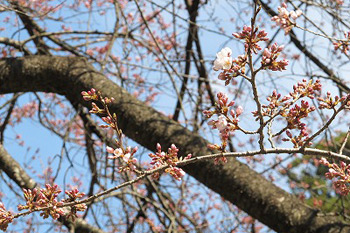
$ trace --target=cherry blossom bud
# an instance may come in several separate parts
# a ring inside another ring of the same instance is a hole
[[[221,72],[218,77],[219,80],[226,80],[226,77],[224,72]]]
[[[177,150],[176,146],[173,144],[171,144],[171,149],[173,150]]]
[[[233,33],[232,35],[237,38],[240,38],[240,35],[237,33]]]
[[[221,115],[218,117],[217,123],[216,121],[216,127],[217,127],[219,131],[221,131],[225,129],[226,129],[227,125],[227,121],[225,116]]]
[[[157,150],[157,151],[161,151],[161,146],[158,142],[156,146]]]
[[[327,166],[329,165],[329,163],[327,159],[323,157],[322,157],[319,162],[324,165]]]
[[[231,101],[227,106],[228,107],[230,107],[234,105],[235,103],[235,101]]]
[[[106,149],[108,153],[114,153],[114,149],[112,147],[106,146]]]
[[[271,58],[271,54],[270,51],[266,48],[265,47],[263,54],[263,56],[265,56],[269,58],[270,56]]]
[[[236,109],[236,112],[237,116],[241,115],[243,112],[243,107],[242,106],[238,106]]]
[[[217,150],[221,147],[219,145],[213,144],[209,144],[207,145],[208,149],[215,150]]]
[[[279,52],[283,51],[284,47],[284,45],[280,45],[277,50],[277,52]]]

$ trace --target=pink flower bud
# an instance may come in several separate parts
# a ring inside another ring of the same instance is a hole
[[[226,106],[230,107],[234,105],[235,103],[235,101],[232,101]]]
[[[273,52],[277,50],[277,43],[274,43],[271,47],[271,51]]]
[[[236,112],[237,116],[241,115],[243,112],[243,107],[242,106],[238,106],[236,110]]]
[[[136,147],[133,148],[132,154],[136,153],[138,149],[137,145]]]
[[[284,45],[282,45],[278,47],[277,52],[279,52],[283,51],[284,47]]]
[[[272,56],[271,55],[270,51],[266,48],[265,48],[263,53],[263,57],[264,56],[268,58]]]
[[[237,38],[240,38],[240,35],[237,33],[232,33],[233,36]]]
[[[219,80],[225,80],[226,78],[225,73],[223,72],[221,72],[218,77]]]
[[[217,127],[219,131],[221,131],[225,129],[226,129],[227,125],[227,121],[225,116],[221,115],[218,117],[217,123],[216,121],[216,127]]]
[[[171,149],[173,150],[177,150],[176,146],[173,144],[171,144]]]
[[[319,161],[320,163],[326,166],[330,165],[329,164],[328,160],[326,158],[322,157]]]
[[[212,150],[215,150],[219,148],[219,146],[215,144],[208,144],[207,147]]]
[[[109,153],[114,153],[114,149],[112,147],[106,146],[106,151]]]
[[[157,150],[157,151],[161,151],[161,146],[158,142],[156,146]]]

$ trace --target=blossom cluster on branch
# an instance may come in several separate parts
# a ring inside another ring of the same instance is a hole
[[[224,93],[221,92],[217,94],[218,101],[215,104],[215,110],[206,110],[202,113],[208,118],[210,118],[217,114],[217,120],[211,120],[207,123],[214,129],[218,129],[220,133],[220,138],[222,142],[221,145],[215,144],[209,144],[208,147],[213,150],[218,150],[224,153],[227,146],[227,142],[230,136],[235,130],[239,129],[238,122],[239,124],[239,117],[243,112],[243,106],[237,106],[235,111],[232,107],[235,105],[235,101],[228,101],[228,96]],[[226,158],[222,157],[222,158],[215,159],[215,162],[221,161],[226,162]]]
[[[92,101],[92,108],[89,113],[98,114],[101,116],[102,121],[106,123],[106,125],[102,125],[99,127],[106,128],[112,128],[116,132],[117,136],[115,140],[117,148],[113,148],[109,146],[106,147],[107,152],[114,155],[106,157],[109,159],[113,159],[114,160],[119,158],[125,164],[119,167],[119,171],[122,172],[128,170],[132,171],[136,170],[137,159],[134,156],[138,149],[137,147],[132,148],[128,146],[124,146],[123,140],[124,136],[122,130],[118,126],[117,116],[114,112],[113,115],[109,110],[108,105],[114,101],[114,98],[102,97],[101,93],[92,88],[91,90],[87,91],[82,91],[81,93],[85,101]]]
[[[109,110],[108,104],[113,103],[113,98],[102,97],[101,93],[92,88],[90,91],[82,91],[82,96],[85,101],[97,101],[92,103],[92,108],[89,113],[100,114],[102,115],[101,119],[108,125],[102,125],[101,127],[105,128],[110,127],[116,132],[118,137],[115,140],[118,148],[113,148],[109,146],[106,147],[107,152],[114,155],[106,157],[109,159],[120,159],[125,164],[119,168],[119,172],[123,172],[128,170],[133,171],[137,173],[143,173],[137,169],[137,160],[134,156],[138,149],[137,147],[132,148],[129,146],[124,146],[123,140],[124,136],[121,129],[118,127],[117,116],[115,113],[111,114]],[[191,153],[184,158],[178,158],[178,150],[174,144],[168,149],[168,153],[162,152],[160,144],[158,142],[157,147],[157,153],[148,155],[153,159],[149,164],[153,166],[148,170],[155,170],[158,168],[163,167],[165,168],[164,172],[169,174],[177,180],[181,180],[185,173],[181,168],[176,167],[176,163],[181,161],[191,159]],[[155,172],[152,176],[154,178],[159,178],[160,174],[159,172]],[[102,108],[98,107],[98,104],[103,106]]]
[[[44,188],[39,189],[35,188],[31,190],[32,189],[23,189],[24,197],[27,203],[23,205],[21,204],[18,205],[18,211],[27,210],[27,212],[15,214],[10,211],[7,211],[3,204],[0,201],[0,230],[6,231],[8,224],[12,222],[14,218],[17,218],[23,215],[26,215],[30,213],[39,211],[41,216],[45,219],[50,216],[56,220],[62,216],[72,220],[73,221],[78,217],[77,212],[80,211],[85,211],[87,207],[84,203],[72,205],[69,207],[62,206],[66,203],[70,203],[76,201],[86,194],[81,192],[77,189],[69,190],[64,191],[68,195],[68,199],[63,199],[59,201],[57,198],[59,193],[61,193],[59,186],[55,184],[54,185],[46,184]]]
[[[5,232],[9,224],[12,223],[12,222],[14,218],[14,214],[10,211],[6,210],[5,206],[0,201],[0,230],[4,231]]]
[[[158,142],[157,147],[157,151],[155,154],[151,153],[149,155],[152,159],[153,160],[149,163],[153,166],[149,170],[153,170],[158,168],[162,166],[166,166],[165,171],[165,172],[170,174],[173,177],[178,180],[182,180],[181,179],[185,174],[185,172],[180,168],[176,167],[176,166],[178,162],[187,160],[191,158],[192,156],[193,155],[189,154],[184,158],[180,158],[178,157],[178,153],[179,149],[173,144],[172,144],[167,153],[161,150],[161,146]],[[155,172],[157,173],[153,173],[152,177],[156,179],[158,179],[160,175],[159,172]]]
[[[272,21],[276,22],[276,25],[280,26],[285,32],[286,35],[290,32],[292,28],[296,25],[295,20],[302,15],[302,11],[299,9],[295,11],[288,11],[287,9],[287,5],[284,1],[279,8],[278,6],[278,15],[271,18]]]
[[[343,40],[338,40],[334,42],[333,43],[334,46],[334,50],[338,50],[339,49],[340,51],[346,55],[348,55],[350,40],[350,32],[346,33],[344,33],[345,39]]]
[[[214,63],[213,70],[222,72],[218,75],[218,80],[224,80],[227,86],[233,79],[240,76],[247,80],[252,87],[254,100],[258,109],[252,112],[253,116],[260,124],[259,128],[253,131],[249,131],[245,130],[238,125],[239,117],[243,111],[240,106],[235,111],[231,109],[235,102],[231,101],[229,102],[226,94],[221,92],[217,95],[218,99],[215,104],[215,109],[202,111],[208,119],[217,114],[217,119],[208,121],[208,125],[215,129],[219,129],[221,144],[208,144],[209,149],[217,150],[222,153],[226,152],[227,143],[230,137],[235,130],[239,130],[246,134],[257,134],[259,137],[259,144],[262,152],[266,149],[264,140],[265,136],[264,129],[267,128],[268,139],[272,147],[275,148],[273,139],[285,133],[286,137],[282,138],[282,141],[290,141],[294,148],[303,148],[312,145],[312,140],[327,128],[332,122],[339,112],[349,109],[350,105],[350,95],[332,97],[329,91],[324,98],[321,94],[322,86],[319,80],[309,80],[304,79],[293,86],[293,91],[287,95],[283,96],[275,90],[267,98],[268,104],[262,104],[260,98],[256,85],[257,74],[263,70],[278,71],[286,70],[288,63],[287,59],[277,60],[285,46],[280,46],[275,43],[265,48],[261,54],[261,66],[257,68],[254,67],[253,56],[258,54],[262,49],[258,42],[269,41],[267,33],[255,26],[254,21],[260,9],[261,8],[257,8],[253,17],[251,26],[244,26],[242,32],[237,33],[233,33],[233,36],[244,41],[245,55],[240,55],[235,59],[231,58],[233,54],[231,49],[227,47],[218,52]],[[349,166],[342,162],[339,167],[336,163],[331,164],[323,158],[322,164],[329,166],[330,170],[325,176],[330,179],[337,178],[339,179],[333,183],[337,192],[343,195],[347,195],[350,191]],[[272,17],[272,21],[284,29],[287,35],[296,24],[295,20],[303,13],[299,10],[295,11],[288,11],[285,2],[278,9],[279,15]],[[333,114],[327,122],[319,130],[312,134],[306,123],[302,120],[308,118],[310,114],[316,110],[316,106],[310,104],[310,100],[317,104],[320,110],[333,110]],[[347,40],[341,41],[334,43],[335,50],[339,49],[347,55],[350,33],[346,34]],[[278,117],[284,119],[286,125],[279,132],[273,133],[272,122]],[[221,161],[227,161],[224,156],[221,158],[216,158],[216,162]],[[246,65],[250,68],[250,78],[246,73]]]
[[[321,160],[320,158],[320,163],[328,167],[328,171],[325,175],[327,179],[333,180],[334,178],[333,185],[334,187],[337,193],[338,193],[345,196],[349,194],[350,192],[350,164],[346,164],[345,162],[341,161],[340,162],[340,167],[338,164],[334,163],[330,163],[326,158],[322,158]]]

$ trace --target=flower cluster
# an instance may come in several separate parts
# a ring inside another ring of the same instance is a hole
[[[56,198],[61,191],[57,185],[46,184],[44,189],[38,189],[34,188],[33,190],[27,189],[23,189],[24,197],[26,201],[26,205],[18,205],[18,210],[28,210],[29,212],[25,214],[36,211],[41,211],[40,216],[42,216],[44,219],[50,216],[56,220],[60,217],[63,216],[70,218],[74,221],[77,217],[77,211],[85,211],[87,207],[85,204],[76,204],[70,207],[70,211],[68,207],[63,207],[64,203],[68,203],[76,201],[85,195],[77,189],[69,190],[65,192],[69,197],[60,201]],[[0,201],[0,230],[6,231],[8,224],[12,222],[14,219],[24,214],[18,214],[15,215],[9,211],[6,210],[3,204]]]
[[[340,98],[339,96],[335,96],[334,99],[331,97],[331,93],[328,91],[326,95],[326,98],[322,98],[322,97],[317,98],[320,103],[319,105],[319,109],[333,109],[340,103],[342,102],[347,98],[344,96]]]
[[[271,95],[267,97],[267,101],[269,101],[269,104],[267,105],[263,104],[262,107],[262,115],[265,116],[272,116],[277,113],[279,108],[282,107],[288,107],[290,104],[290,102],[286,102],[292,97],[288,96],[283,96],[285,97],[281,98],[281,94],[278,94],[276,90],[274,90]],[[258,112],[254,110],[253,115],[256,117],[258,117]],[[258,119],[259,118],[255,119],[258,120]]]
[[[283,2],[279,8],[278,6],[278,10],[279,14],[278,15],[271,18],[272,21],[277,22],[275,23],[283,29],[284,29],[286,35],[289,33],[292,28],[296,25],[295,20],[302,15],[302,11],[298,9],[299,10],[293,11],[288,11],[287,8],[287,4]]]
[[[113,96],[112,98],[104,97],[106,98],[102,98],[101,96],[101,93],[97,92],[93,87],[90,91],[82,91],[81,94],[82,95],[84,100],[87,101],[93,100],[101,103],[105,106],[105,105],[113,102],[114,100]],[[107,114],[106,108],[102,108],[102,109],[94,102],[92,102],[92,109],[88,112],[95,114]]]
[[[310,106],[308,101],[302,99],[300,106],[296,103],[294,107],[290,108],[290,106],[298,100],[302,98],[307,97],[314,100],[316,94],[321,91],[322,86],[319,79],[314,82],[312,80],[306,81],[308,80],[304,79],[293,86],[293,92],[289,93],[288,97],[291,101],[285,103],[285,108],[279,114],[287,120],[287,125],[286,129],[299,129],[299,135],[295,136],[288,130],[285,132],[288,137],[281,140],[285,141],[291,141],[295,148],[299,147],[304,145],[309,138],[308,128],[307,130],[306,124],[301,122],[301,119],[306,118],[309,114],[311,112],[315,111],[316,108],[314,106]]]
[[[5,232],[8,226],[8,224],[12,222],[14,218],[12,212],[6,210],[6,209],[3,204],[3,203],[0,202],[0,230],[1,230]]]
[[[327,173],[325,174],[326,178],[330,179],[331,180],[336,179],[333,183],[336,192],[344,196],[349,194],[350,192],[350,164],[346,164],[345,162],[341,161],[340,162],[340,167],[338,164],[334,163],[330,163],[326,158],[321,158],[320,163],[328,167],[329,169]]]
[[[284,138],[281,140],[286,141],[291,141],[294,146],[294,148],[298,148],[299,147],[304,146],[304,145],[309,138],[309,133],[306,131],[308,130],[305,124],[304,123],[300,123],[299,125],[299,129],[300,129],[299,135],[295,136],[293,136],[291,132],[288,130],[286,130],[286,136],[287,134],[288,138]],[[311,145],[311,141],[310,143],[307,145]]]
[[[220,52],[216,54],[216,59],[214,62],[213,70],[217,71],[222,70],[218,77],[218,79],[225,81],[225,85],[227,85],[231,82],[234,83],[233,78],[241,75],[244,76],[245,74],[245,67],[248,63],[248,56],[252,54],[251,52],[256,54],[262,49],[258,43],[262,41],[268,41],[267,34],[263,29],[259,31],[257,27],[253,28],[248,26],[244,26],[242,32],[236,33],[232,33],[236,38],[244,40],[245,48],[245,55],[240,55],[234,59],[231,57],[232,53],[231,49],[227,47],[223,48]],[[285,70],[287,65],[288,65],[288,61],[285,59],[278,61],[277,60],[285,46],[278,46],[276,42],[275,44],[264,49],[261,63],[262,65],[261,69],[268,69],[274,71],[280,71]]]
[[[338,40],[337,42],[333,42],[334,48],[336,50],[340,49],[339,50],[346,55],[348,55],[350,39],[350,32],[346,33],[344,33],[346,39],[344,40]]]
[[[289,117],[288,123],[292,126],[293,125],[297,125],[297,123],[292,124],[293,121],[292,118],[298,115],[304,117],[310,112],[315,110],[314,107],[310,107],[306,101],[302,101],[301,106],[295,106],[294,109],[291,109],[291,113],[288,108],[298,100],[304,97],[307,97],[313,100],[317,94],[321,91],[322,87],[320,80],[316,80],[314,83],[313,80],[306,81],[308,80],[304,79],[293,86],[293,92],[291,92],[287,95],[283,97],[274,90],[272,94],[266,98],[269,102],[268,106],[267,104],[262,105],[263,110],[262,112],[263,116],[268,116],[273,117],[276,113],[284,117]],[[254,110],[253,115],[258,118],[258,112]],[[291,129],[294,127],[288,127]]]
[[[313,99],[318,95],[322,88],[319,80],[314,81],[312,80],[308,81],[304,79],[293,86],[293,91],[287,95],[283,97],[274,90],[272,94],[266,98],[270,103],[262,105],[262,115],[265,116],[270,117],[270,120],[278,116],[283,117],[287,122],[286,127],[281,131],[274,135],[279,135],[285,131],[288,137],[283,139],[283,141],[291,141],[295,148],[302,146],[304,142],[308,140],[308,130],[305,123],[300,122],[302,119],[308,117],[309,114],[317,109],[313,106],[310,106],[309,102],[301,98],[306,98]],[[293,136],[289,130],[294,129],[299,129],[299,135]],[[254,111],[253,114],[257,121],[259,118],[258,111]],[[300,104],[296,104],[296,102],[301,99]]]
[[[322,88],[322,83],[321,85],[320,80],[316,80],[314,83],[313,80],[309,80],[303,79],[302,81],[293,86],[293,92],[290,93],[290,95],[294,100],[298,99],[302,97],[307,97],[311,99],[314,99],[316,94],[316,92],[320,92]]]
[[[263,41],[268,41],[267,34],[264,30],[260,30],[259,32],[258,27],[257,27],[253,29],[249,26],[244,26],[242,32],[237,33],[233,33],[232,35],[237,38],[245,41],[245,49],[246,53],[250,48],[256,55],[258,51],[262,50],[263,49],[259,46],[258,42]]]
[[[305,124],[300,121],[302,118],[306,118],[310,112],[314,111],[316,109],[314,106],[310,106],[308,102],[302,99],[300,107],[298,104],[297,104],[286,113],[286,111],[281,113],[281,116],[285,117],[288,123],[287,129],[293,129],[297,128],[299,129],[303,129],[305,128]]]
[[[225,81],[225,85],[228,85],[231,81],[232,79],[232,83],[234,83],[233,78],[245,73],[245,66],[247,63],[247,55],[239,55],[237,58],[233,59],[229,68],[227,69],[222,69],[223,71],[219,74],[218,78]],[[221,63],[220,58],[217,58],[214,62],[214,70],[217,70],[215,66],[215,63]]]
[[[84,100],[87,101],[94,100],[98,100],[98,96],[96,91],[93,87],[90,91],[82,91],[81,93],[83,97]]]
[[[213,144],[208,145],[209,149],[218,150],[224,152],[227,145],[227,143],[230,133],[231,133],[239,128],[238,124],[239,120],[239,116],[243,113],[243,108],[239,105],[235,110],[231,108],[235,103],[234,101],[228,101],[228,96],[224,93],[221,92],[217,94],[218,101],[215,104],[215,110],[207,110],[203,111],[207,118],[211,118],[212,116],[217,115],[218,116],[217,120],[211,120],[207,123],[214,129],[218,129],[220,133],[220,136],[222,143],[221,145]]]
[[[88,101],[91,100],[96,102],[92,102],[92,108],[89,113],[100,114],[101,118],[107,125],[101,125],[102,128],[106,128],[110,127],[117,132],[118,139],[115,140],[117,147],[116,149],[108,146],[106,148],[108,153],[114,154],[113,156],[109,156],[108,159],[115,159],[119,158],[126,164],[118,168],[120,172],[130,170],[134,171],[136,168],[135,164],[137,163],[137,159],[134,156],[138,149],[137,147],[131,149],[131,147],[125,147],[123,144],[123,140],[124,136],[121,129],[118,128],[117,118],[116,114],[111,114],[109,110],[108,105],[114,101],[114,98],[102,97],[101,93],[95,90],[96,89],[92,89],[88,92],[84,91],[80,93],[83,95],[84,100]],[[98,107],[97,103],[102,106],[102,108]]]
[[[126,165],[123,166],[119,168],[119,172],[122,172],[128,170],[132,171],[136,169],[135,163],[136,165],[138,159],[134,158],[134,154],[137,152],[138,148],[139,147],[134,147],[132,150],[131,147],[127,147],[126,149],[121,148],[117,148],[115,149],[111,147],[107,146],[106,148],[107,152],[113,154],[113,156],[108,156],[108,159],[114,159],[121,158]]]
[[[117,145],[117,148],[113,148],[109,146],[106,147],[107,152],[114,155],[108,157],[108,159],[120,159],[126,164],[118,168],[120,173],[128,170],[132,171],[139,172],[136,168],[137,160],[134,156],[138,149],[138,147],[131,148],[123,146],[123,137],[122,130],[118,127],[116,114],[111,114],[108,107],[109,103],[113,102],[114,98],[102,97],[100,92],[98,92],[94,88],[87,92],[85,91],[81,92],[85,101],[93,100],[91,113],[100,114],[102,119],[107,125],[100,126],[104,128],[110,127],[117,132],[118,139],[114,139]],[[157,150],[156,154],[149,154],[152,159],[151,165],[153,165],[152,170],[162,166],[167,166],[164,172],[171,174],[176,180],[181,180],[185,173],[181,168],[176,167],[176,163],[183,160],[177,157],[178,150],[174,144],[168,149],[168,153],[162,152],[159,144],[157,144]],[[214,67],[216,70],[223,69],[230,69],[232,62],[231,53],[233,52],[228,48],[224,48],[221,52],[217,53],[217,58],[214,63]],[[155,172],[152,177],[159,177],[159,172]],[[188,160],[191,156],[190,154],[183,159]],[[96,103],[102,104],[103,108],[98,107]]]
[[[86,194],[82,192],[81,192],[76,188],[71,190],[66,190],[65,192],[68,196],[68,198],[61,201],[66,203],[70,202],[73,202],[81,198]],[[83,204],[78,204],[71,206],[70,212],[66,215],[67,218],[71,218],[73,222],[78,216],[77,213],[79,211],[85,211],[87,207],[86,204],[82,203]]]
[[[158,168],[162,166],[167,166],[167,168],[165,168],[165,172],[168,173],[177,180],[181,180],[181,179],[185,174],[185,172],[180,168],[176,167],[177,163],[177,162],[187,160],[191,158],[192,156],[193,155],[189,154],[184,158],[178,158],[178,153],[179,149],[173,144],[172,144],[167,153],[162,151],[161,146],[158,142],[157,147],[157,151],[155,154],[151,153],[149,155],[152,159],[151,165],[153,165],[151,169],[155,169]],[[152,177],[156,179],[161,175],[157,172],[152,175]]]
[[[277,43],[275,43],[271,46],[268,47],[270,48],[265,48],[263,54],[261,63],[263,68],[266,69],[268,69],[274,71],[279,71],[286,70],[286,66],[288,65],[288,61],[285,59],[278,61],[277,60],[278,56],[279,58],[280,53],[284,48],[284,46],[278,46]]]
[[[65,214],[62,208],[59,207],[63,205],[63,202],[57,200],[57,196],[61,191],[58,186],[59,185],[54,185],[46,184],[46,188],[40,190],[36,189],[31,190],[23,189],[25,200],[26,198],[26,205],[18,205],[18,210],[20,211],[26,209],[30,210],[31,211],[35,210],[37,208],[48,207],[50,208],[45,209],[41,214],[40,212],[40,216],[43,216],[44,219],[49,217],[50,215],[53,219],[57,219],[61,216],[64,216]]]

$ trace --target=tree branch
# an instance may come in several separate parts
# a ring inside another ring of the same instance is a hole
[[[4,171],[8,177],[10,177],[19,187],[27,189],[32,189],[37,186],[36,182],[32,179],[20,165],[12,156],[10,156],[3,146],[4,145],[0,144],[0,169]],[[84,220],[78,218],[75,222],[65,219],[61,218],[62,223],[69,229],[73,228],[75,233],[87,233],[85,232],[94,233],[103,233],[105,232],[95,227],[90,225]]]
[[[82,99],[80,92],[94,88],[102,92],[102,95],[115,98],[115,102],[110,107],[111,111],[117,113],[120,127],[127,136],[150,150],[154,150],[157,142],[166,147],[175,142],[180,150],[180,156],[191,153],[195,156],[205,155],[211,153],[207,147],[208,142],[198,135],[188,130],[178,123],[173,121],[135,98],[123,89],[94,69],[85,58],[38,56],[29,56],[22,58],[9,58],[0,60],[0,94],[19,92],[30,92],[37,91],[52,92],[64,95],[74,105],[79,103],[86,106],[91,105]],[[234,159],[229,159],[226,165],[214,165],[214,161],[201,161],[184,167],[185,171],[221,196],[277,232],[350,232],[350,226],[336,216],[320,216],[318,210],[308,207],[297,198],[276,186],[245,165]]]

